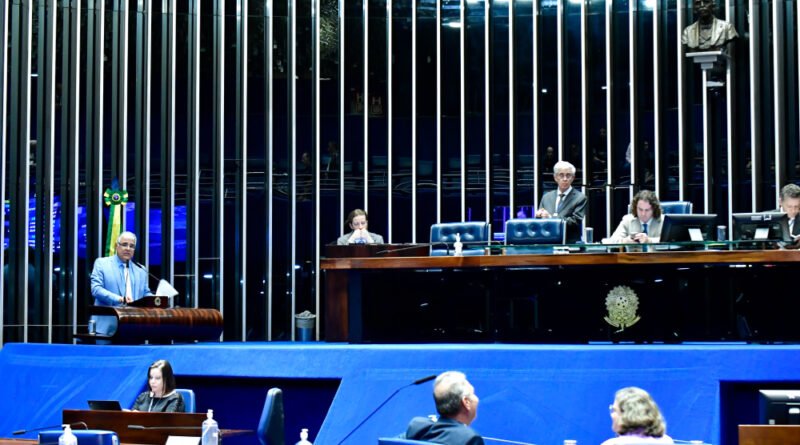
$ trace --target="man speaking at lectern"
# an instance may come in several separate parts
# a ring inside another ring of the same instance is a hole
[[[149,287],[147,271],[132,260],[135,251],[137,239],[133,232],[125,231],[119,235],[116,243],[115,254],[107,257],[99,258],[95,261],[91,276],[91,292],[96,306],[122,306],[146,296],[153,295]],[[116,331],[116,318],[111,316],[92,316],[96,323],[96,333],[103,335],[113,335]]]

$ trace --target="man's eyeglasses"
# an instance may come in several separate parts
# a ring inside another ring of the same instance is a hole
[[[135,243],[117,243],[118,246],[125,248],[135,249],[136,246]]]

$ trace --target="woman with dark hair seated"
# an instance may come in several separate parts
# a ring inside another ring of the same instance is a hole
[[[650,395],[642,389],[635,387],[627,387],[616,391],[614,403],[609,408],[612,421],[612,429],[618,436],[605,441],[602,445],[651,444],[674,444],[673,439],[666,434],[666,423],[657,405]]]
[[[185,403],[182,396],[175,389],[176,385],[173,371],[169,362],[165,360],[158,360],[151,365],[148,370],[148,382],[149,390],[141,393],[137,398],[131,411],[163,412],[185,412]]]

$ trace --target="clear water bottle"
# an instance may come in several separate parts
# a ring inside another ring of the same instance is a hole
[[[59,438],[59,445],[78,445],[77,437],[73,433],[69,424],[64,424],[63,426],[64,430],[63,434]]]
[[[213,418],[213,410],[209,409],[207,413],[207,419],[203,422],[202,427],[202,436],[201,445],[219,445],[219,428],[217,422]]]
[[[308,440],[308,429],[306,428],[302,428],[300,434],[300,441],[297,442],[296,445],[314,445],[309,441]]]

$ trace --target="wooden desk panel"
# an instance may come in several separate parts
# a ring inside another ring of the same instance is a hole
[[[83,410],[64,410],[62,414],[62,423],[85,422],[89,429],[97,429],[115,431],[119,437],[120,442],[129,443],[163,445],[169,435],[200,436],[202,423],[206,418],[206,413],[161,413],[117,411]],[[130,426],[141,426],[146,428],[142,429],[130,428]]]
[[[739,425],[739,445],[800,445],[800,425]]]
[[[326,341],[354,341],[371,340],[361,338],[361,320],[353,316],[360,311],[361,303],[362,274],[382,271],[387,272],[406,270],[428,270],[499,271],[517,268],[562,268],[580,267],[587,268],[604,267],[621,272],[625,266],[664,266],[674,268],[685,266],[702,267],[706,265],[763,265],[800,263],[800,250],[763,250],[753,251],[731,250],[708,250],[704,251],[668,251],[644,252],[547,254],[531,255],[506,255],[446,257],[339,258],[329,258],[321,261],[321,269],[324,273],[326,290],[323,322]]]

